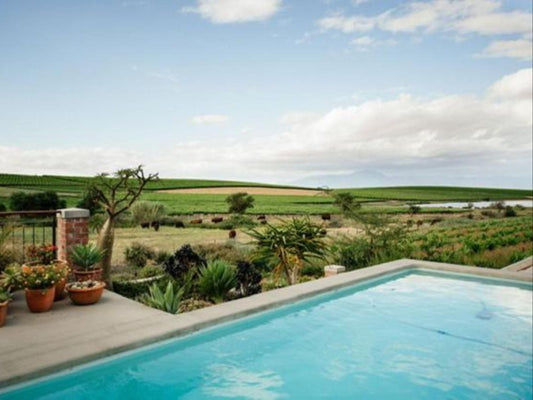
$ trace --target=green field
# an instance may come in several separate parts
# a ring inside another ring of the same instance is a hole
[[[429,187],[398,187],[338,189],[338,191],[348,191],[355,195],[360,202],[373,204],[364,206],[364,209],[386,212],[404,212],[403,202],[454,201],[477,201],[484,200],[493,201],[509,199],[524,199],[532,196],[533,192],[529,190],[427,186]],[[223,213],[227,211],[226,194],[206,194],[160,193],[159,190],[170,189],[220,187],[236,186],[245,191],[247,187],[295,188],[287,186],[231,181],[188,179],[161,179],[149,184],[142,196],[143,200],[157,201],[164,204],[169,214]],[[41,176],[6,174],[0,174],[0,202],[7,206],[9,196],[16,191],[39,191],[50,190],[58,192],[67,202],[67,206],[75,206],[92,178],[86,177],[62,176]],[[332,213],[337,211],[333,204],[332,198],[328,196],[254,195],[256,205],[250,212],[256,214],[309,214]]]

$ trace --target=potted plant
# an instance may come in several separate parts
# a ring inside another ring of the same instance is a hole
[[[102,295],[103,291],[105,287],[105,283],[100,281],[88,280],[80,281],[67,284],[66,289],[71,300],[74,304],[79,305],[89,305],[98,302]]]
[[[53,305],[55,294],[55,285],[57,282],[56,272],[53,264],[49,265],[35,265],[31,266],[27,265],[23,265],[21,269],[21,280],[22,284],[25,289],[25,294],[27,305],[31,312],[38,313],[48,311]]]
[[[64,291],[69,271],[68,265],[66,262],[56,259],[57,246],[50,244],[43,244],[38,246],[32,245],[28,247],[26,253],[28,261],[24,264],[29,266],[46,265],[53,265],[56,273],[57,279],[55,287],[55,294],[54,301],[62,300],[65,296],[65,291]]]
[[[1,287],[0,288],[0,328],[4,325],[7,314],[8,305],[11,300],[11,295],[9,291]]]
[[[102,274],[102,268],[97,268],[96,264],[102,260],[104,252],[92,244],[87,244],[85,245],[81,244],[73,247],[70,254],[70,257],[74,265],[74,274],[77,281],[82,281],[91,280],[100,281]]]

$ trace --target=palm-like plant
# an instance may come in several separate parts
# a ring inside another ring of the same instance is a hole
[[[182,290],[175,291],[174,286],[172,282],[168,282],[164,293],[156,283],[152,284],[149,288],[149,293],[144,295],[141,299],[144,303],[154,308],[173,314],[177,314],[179,310],[179,307],[183,292]]]
[[[208,263],[208,265],[200,270],[199,287],[200,292],[206,297],[216,303],[221,303],[225,298],[230,290],[236,287],[237,283],[236,269],[232,266],[221,260],[215,260]]]
[[[279,276],[284,273],[289,284],[293,284],[298,282],[299,274],[304,262],[311,258],[323,258],[326,250],[326,246],[324,242],[324,230],[322,226],[312,223],[309,218],[293,218],[292,220],[284,222],[277,226],[267,224],[266,230],[252,230],[248,234],[257,240],[256,258],[265,259],[273,258],[277,259],[277,264],[274,270],[275,275]]]
[[[74,264],[86,271],[91,270],[96,264],[102,260],[105,251],[100,250],[97,246],[90,244],[82,245],[84,244],[75,245],[71,250],[70,256]]]

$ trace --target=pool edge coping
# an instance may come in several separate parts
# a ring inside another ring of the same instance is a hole
[[[78,357],[74,356],[69,360],[56,363],[24,373],[15,374],[8,378],[0,381],[0,395],[16,386],[53,374],[65,372],[75,367],[107,357],[173,338],[181,337],[198,331],[292,303],[303,300],[332,291],[341,289],[370,280],[413,269],[429,270],[526,283],[533,283],[533,277],[512,271],[499,270],[409,259],[402,259],[390,262],[352,271],[329,277],[269,291],[244,298],[173,316],[161,322],[166,325],[163,333],[151,334],[144,334],[140,337],[120,346],[114,346]],[[128,298],[124,301],[133,301]]]

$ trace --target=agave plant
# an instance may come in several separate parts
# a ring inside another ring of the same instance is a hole
[[[208,263],[208,265],[200,270],[199,287],[200,292],[207,298],[217,303],[221,303],[226,297],[230,290],[236,287],[237,283],[236,269],[232,266],[221,260],[215,260]]]
[[[85,245],[81,244],[73,247],[70,254],[73,263],[85,270],[91,270],[94,266],[96,264],[102,260],[104,253],[105,252],[101,250],[96,246],[92,244],[87,244]]]
[[[149,288],[149,293],[141,297],[142,301],[149,306],[172,314],[177,314],[179,310],[179,307],[183,292],[182,290],[175,291],[174,286],[172,282],[168,282],[167,286],[164,293],[156,283],[152,284]]]

